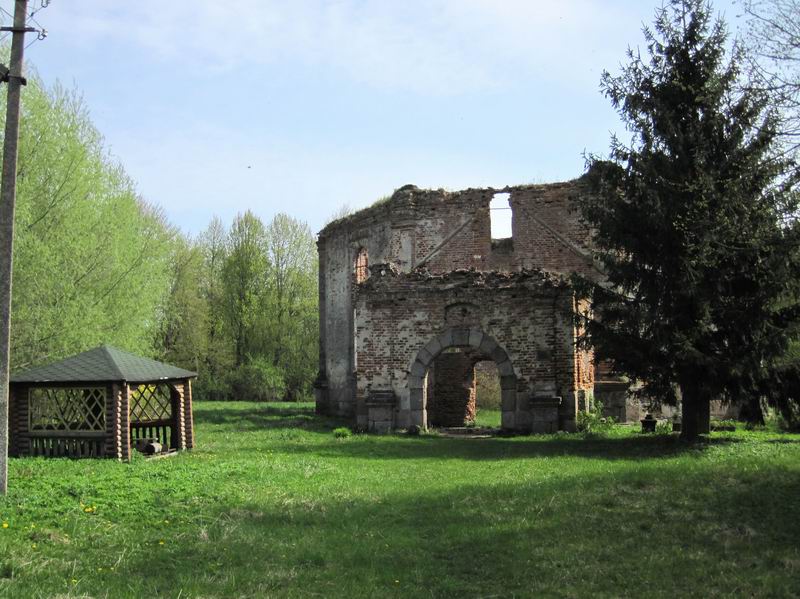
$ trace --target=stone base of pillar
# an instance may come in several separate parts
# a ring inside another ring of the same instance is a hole
[[[559,411],[562,401],[562,397],[534,397],[530,398],[529,404],[531,417],[531,432],[535,434],[547,434],[557,432],[560,428]]]
[[[367,431],[377,433],[390,433],[395,427],[395,414],[396,396],[392,390],[376,390],[370,392],[366,402],[367,414]]]

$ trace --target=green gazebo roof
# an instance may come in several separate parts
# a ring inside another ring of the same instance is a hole
[[[171,365],[135,355],[104,344],[103,346],[87,351],[51,364],[28,369],[11,375],[10,383],[35,383],[104,382],[124,381],[141,383],[175,379],[183,379],[196,377],[197,373],[179,368]]]

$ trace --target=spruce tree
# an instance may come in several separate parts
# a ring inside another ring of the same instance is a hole
[[[764,97],[739,83],[742,52],[735,43],[729,60],[726,51],[727,33],[723,22],[712,18],[710,3],[703,0],[672,0],[657,12],[653,29],[645,28],[646,57],[631,49],[619,76],[603,73],[602,88],[632,134],[629,144],[612,137],[609,159],[590,157],[588,177],[593,193],[580,200],[581,213],[594,233],[595,252],[605,274],[603,282],[577,281],[578,287],[591,301],[593,316],[587,323],[589,343],[621,373],[640,383],[643,396],[674,404],[680,390],[683,414],[682,438],[693,441],[708,422],[709,401],[719,398],[739,400],[756,395],[785,351],[797,324],[798,230],[793,217],[796,209],[798,172],[792,164],[775,158],[776,120]]]

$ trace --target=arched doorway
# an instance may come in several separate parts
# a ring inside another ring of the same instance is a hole
[[[427,374],[437,358],[452,348],[466,348],[482,359],[491,359],[496,365],[500,377],[501,395],[501,424],[503,429],[515,430],[517,403],[517,379],[513,365],[508,354],[493,337],[476,328],[448,328],[428,342],[417,354],[411,366],[408,379],[410,400],[409,405],[410,411],[409,418],[410,424],[428,428],[427,383]]]

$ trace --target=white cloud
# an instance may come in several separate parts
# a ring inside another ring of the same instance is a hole
[[[546,75],[584,68],[594,49],[621,27],[631,30],[618,3],[566,0],[556,3],[527,0],[439,0],[395,2],[352,0],[297,0],[289,3],[276,0],[172,0],[139,0],[135,2],[110,2],[103,0],[53,3],[49,9],[50,30],[70,30],[77,43],[101,45],[108,38],[121,39],[162,60],[183,68],[219,73],[255,65],[295,62],[331,69],[374,87],[432,93],[454,93],[507,86],[521,70]]]

